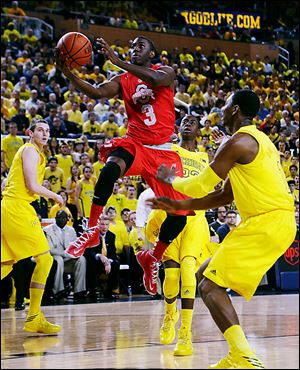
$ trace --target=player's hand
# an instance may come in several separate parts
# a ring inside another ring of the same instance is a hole
[[[228,138],[224,132],[220,130],[216,127],[215,126],[212,132],[211,131],[211,136],[213,141],[216,145],[220,145],[226,143],[224,142],[228,140]]]
[[[176,213],[176,212],[178,209],[178,202],[175,200],[165,197],[157,197],[155,198],[150,198],[146,201],[146,205],[150,206],[153,209],[160,209],[164,210],[168,213]]]
[[[62,71],[67,77],[69,72],[70,74],[70,70],[68,66],[69,65],[68,60],[68,56],[64,57],[63,54],[58,48],[54,48],[54,55],[56,67]]]
[[[158,168],[156,175],[156,178],[163,182],[167,184],[172,185],[173,182],[176,176],[176,167],[174,164],[170,169],[167,165],[163,164]]]
[[[114,51],[103,38],[97,38],[96,41],[97,45],[98,43],[99,48],[98,52],[106,56],[114,65],[118,66],[118,65],[120,61],[119,57],[116,55]]]
[[[64,206],[64,201],[62,197],[60,195],[56,194],[57,195],[53,198],[55,202],[57,202],[60,207]]]

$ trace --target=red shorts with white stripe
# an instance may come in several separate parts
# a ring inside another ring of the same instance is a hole
[[[168,143],[156,146],[146,146],[133,140],[134,139],[126,137],[124,138],[114,138],[100,148],[100,159],[105,162],[111,153],[119,147],[123,148],[134,156],[134,160],[131,166],[123,176],[135,176],[140,175],[144,178],[155,194],[157,196],[165,196],[177,200],[190,198],[188,196],[176,191],[170,186],[159,181],[156,177],[157,170],[160,165],[164,164],[170,167],[175,164],[176,168],[176,176],[183,177],[183,170],[180,156],[175,152],[171,150],[171,143]],[[177,214],[182,215],[190,215],[195,213],[188,211],[178,211]]]

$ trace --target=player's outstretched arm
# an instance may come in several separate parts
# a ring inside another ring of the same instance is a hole
[[[174,213],[179,210],[205,210],[218,207],[229,204],[233,201],[233,195],[231,185],[228,177],[225,181],[224,187],[223,189],[219,189],[210,193],[206,196],[202,198],[193,198],[181,200],[177,201],[166,197],[162,197],[152,198],[148,199],[146,203],[153,209],[160,209],[164,210],[169,213]]]
[[[76,87],[79,90],[91,98],[95,99],[106,98],[111,98],[118,94],[120,91],[119,77],[117,76],[113,77],[112,79],[101,84],[96,87],[86,81],[83,80],[74,74],[72,72],[69,68],[59,49],[55,48],[54,53],[55,51],[55,57],[56,65],[62,72]]]
[[[133,74],[144,81],[154,86],[170,86],[174,83],[175,75],[173,68],[166,66],[162,67],[157,70],[153,70],[149,67],[128,63],[121,60],[114,52],[114,51],[107,43],[103,38],[97,38],[96,41],[99,47],[99,52],[103,54],[116,66]]]

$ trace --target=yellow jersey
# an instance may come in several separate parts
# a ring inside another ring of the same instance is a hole
[[[127,231],[126,227],[123,221],[121,221],[115,220],[115,225],[111,223],[110,222],[109,230],[115,234],[116,236],[115,244],[116,248],[116,254],[121,254],[124,246],[129,246],[129,235]]]
[[[66,184],[67,180],[71,175],[71,167],[72,167],[74,163],[73,158],[71,155],[62,156],[61,154],[56,154],[55,156],[58,160],[58,167],[62,169],[64,174],[63,178],[62,187],[66,188]]]
[[[290,191],[280,162],[280,158],[277,149],[267,136],[263,132],[258,130],[253,124],[249,126],[240,128],[235,134],[243,132],[248,134],[255,138],[259,146],[258,152],[254,160],[248,164],[240,164],[236,163],[233,168],[229,171],[229,175],[236,206],[243,220],[249,217],[254,216],[275,210],[283,209],[293,211],[294,207],[293,198]]]
[[[94,184],[93,182],[87,183],[82,180],[78,180],[81,185],[81,192],[79,198],[79,200],[82,212],[83,212],[83,216],[89,218],[91,209],[92,201],[94,194]]]
[[[200,174],[205,168],[209,163],[208,156],[206,152],[192,152],[185,149],[181,147],[176,144],[172,144],[172,150],[178,153],[181,158],[183,169],[183,177],[186,178],[192,176],[196,176]],[[158,236],[161,225],[165,219],[167,215],[165,211],[159,210],[152,210],[148,217],[146,231],[146,237],[151,243],[155,243],[156,237]],[[202,210],[197,210],[195,212],[197,216],[204,216],[206,211]]]
[[[183,168],[183,177],[186,178],[192,176],[196,176],[200,174],[209,163],[208,153],[200,151],[198,152],[192,152],[185,149],[181,147],[176,144],[172,144],[172,150],[178,153],[181,159],[182,164]],[[196,211],[197,215],[202,213],[203,215],[206,211]]]
[[[40,161],[38,165],[38,177],[37,181],[41,185],[44,177],[45,168],[46,164],[46,160],[43,153],[39,151],[37,147],[30,143],[27,143],[20,147],[15,156],[11,167],[8,175],[7,182],[5,188],[3,192],[3,197],[9,197],[26,201],[31,202],[39,198],[39,196],[29,190],[26,185],[25,178],[23,171],[23,163],[22,156],[23,150],[27,147],[32,147],[39,153],[40,157]]]
[[[17,136],[13,136],[9,133],[6,137],[1,140],[1,151],[5,152],[4,157],[6,166],[9,168],[11,167],[13,159],[18,150],[24,143],[23,139],[21,137]]]
[[[121,212],[125,206],[125,201],[126,199],[125,195],[118,193],[116,194],[112,194],[109,198],[106,204],[106,209],[110,206],[112,206],[116,208],[117,215],[116,218],[117,220],[121,220],[123,223],[121,216]]]
[[[103,168],[105,164],[101,161],[97,160],[99,161],[93,163],[94,173],[94,175],[96,176],[97,180],[100,174],[101,169]]]

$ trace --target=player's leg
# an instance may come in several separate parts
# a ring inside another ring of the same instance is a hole
[[[145,287],[149,294],[156,295],[157,289],[158,265],[161,259],[163,254],[167,248],[172,242],[180,233],[184,228],[186,224],[186,216],[176,215],[169,215],[168,213],[167,217],[162,224],[160,229],[158,242],[155,244],[154,251],[150,250],[142,251],[138,252],[136,256],[137,260],[143,269],[144,273],[143,279]]]
[[[159,263],[165,251],[170,244],[180,233],[186,225],[186,215],[190,213],[187,211],[179,211],[179,213],[175,215],[168,215],[161,226],[158,241],[155,245],[154,251],[141,251],[136,254],[137,260],[145,272],[143,278],[145,287],[149,294],[155,295],[157,290],[158,263]],[[157,180],[156,176],[157,168],[163,163],[171,166],[175,164],[179,176],[182,176],[183,172],[181,160],[178,154],[169,150],[157,150],[145,148],[143,158],[143,170],[142,175],[154,192],[156,196],[167,196],[173,199],[183,199],[187,197],[182,194],[177,192],[171,187]]]
[[[115,181],[120,177],[122,177],[127,170],[132,164],[134,159],[133,155],[126,150],[120,147],[111,153],[105,165],[101,171],[95,187],[94,195],[90,215],[88,226],[88,229],[82,233],[82,235],[69,245],[66,252],[75,257],[78,257],[82,255],[87,247],[91,247],[99,244],[99,235],[98,220],[108,200],[112,193]]]
[[[160,329],[160,342],[163,344],[171,344],[175,338],[176,333],[175,326],[179,318],[179,312],[176,306],[176,300],[179,293],[180,277],[180,264],[172,260],[164,261],[164,266],[165,276],[163,284],[163,289],[165,300],[165,313],[163,323]]]
[[[51,334],[58,333],[61,329],[60,325],[55,325],[48,322],[43,315],[40,310],[41,306],[41,302],[45,287],[46,281],[50,271],[53,261],[53,257],[51,256],[49,251],[45,252],[45,253],[34,256],[36,263],[35,268],[33,272],[30,284],[30,300],[29,311],[26,319],[25,324],[23,329],[28,332],[35,332],[47,334]]]
[[[182,260],[180,264],[181,284],[181,325],[178,332],[178,341],[174,350],[174,355],[182,356],[186,356],[191,355],[193,351],[192,340],[191,341],[192,335],[191,329],[193,314],[194,303],[196,290],[196,280],[195,276],[196,268],[196,258],[193,256],[185,256]]]

